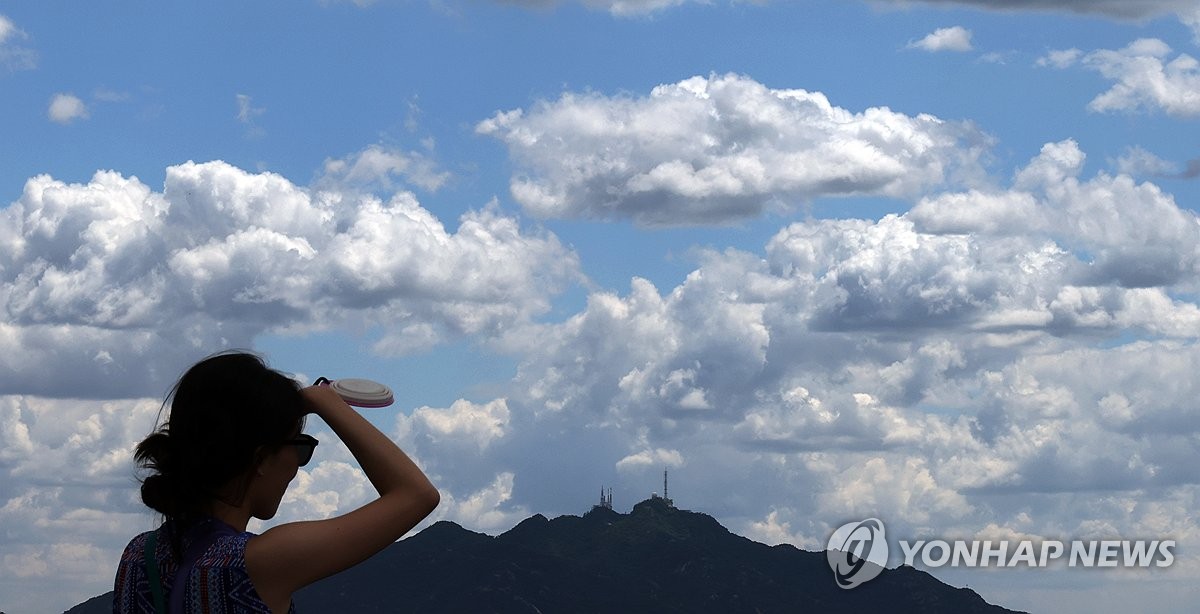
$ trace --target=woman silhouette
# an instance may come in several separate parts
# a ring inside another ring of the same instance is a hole
[[[300,387],[293,380],[267,367],[259,357],[244,353],[221,353],[197,363],[182,376],[169,396],[170,412],[166,422],[136,447],[135,461],[152,472],[141,484],[142,501],[165,517],[160,528],[134,537],[123,553],[115,581],[114,613],[154,612],[161,614],[291,612],[293,591],[355,565],[397,540],[435,509],[439,501],[438,491],[404,452],[326,386]],[[245,531],[250,518],[271,519],[296,471],[310,460],[318,440],[301,432],[308,413],[320,416],[346,445],[379,494],[378,498],[351,512],[330,519],[282,524],[257,535]]]

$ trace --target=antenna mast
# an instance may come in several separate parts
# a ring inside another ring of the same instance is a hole
[[[601,485],[600,492],[600,501],[598,505],[593,506],[593,508],[597,508],[612,509],[612,488],[609,486],[606,496],[605,487]]]

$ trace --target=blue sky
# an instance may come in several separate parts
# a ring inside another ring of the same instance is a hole
[[[0,611],[58,612],[111,586],[111,567],[128,537],[155,522],[136,500],[130,448],[153,427],[161,396],[185,365],[227,346],[250,347],[297,376],[370,377],[392,384],[399,403],[371,418],[421,461],[444,493],[437,517],[495,534],[529,515],[585,512],[601,484],[613,486],[619,510],[655,491],[663,467],[672,469],[674,500],[756,540],[818,549],[842,521],[878,516],[896,536],[1171,536],[1180,541],[1176,565],[1164,572],[936,572],[1005,606],[1036,611],[1176,611],[1197,598],[1200,423],[1192,374],[1199,363],[1200,171],[1199,8],[1193,0],[1115,1],[1030,0],[996,12],[985,2],[435,2],[378,0],[134,5],[54,2],[0,3],[0,527]],[[368,487],[343,448],[324,445],[290,492],[278,522],[336,514],[363,503]]]

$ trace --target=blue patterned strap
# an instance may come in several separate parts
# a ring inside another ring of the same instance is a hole
[[[156,532],[151,531],[145,542],[143,550],[144,561],[150,587],[153,597],[155,610],[156,614],[166,614],[166,608],[160,576],[159,569],[155,555],[157,546]]]

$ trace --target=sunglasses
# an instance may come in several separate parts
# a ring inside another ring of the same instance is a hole
[[[310,461],[319,442],[316,438],[306,434],[301,434],[296,437],[283,442],[286,445],[291,445],[295,447],[298,459],[298,466],[304,466]]]

